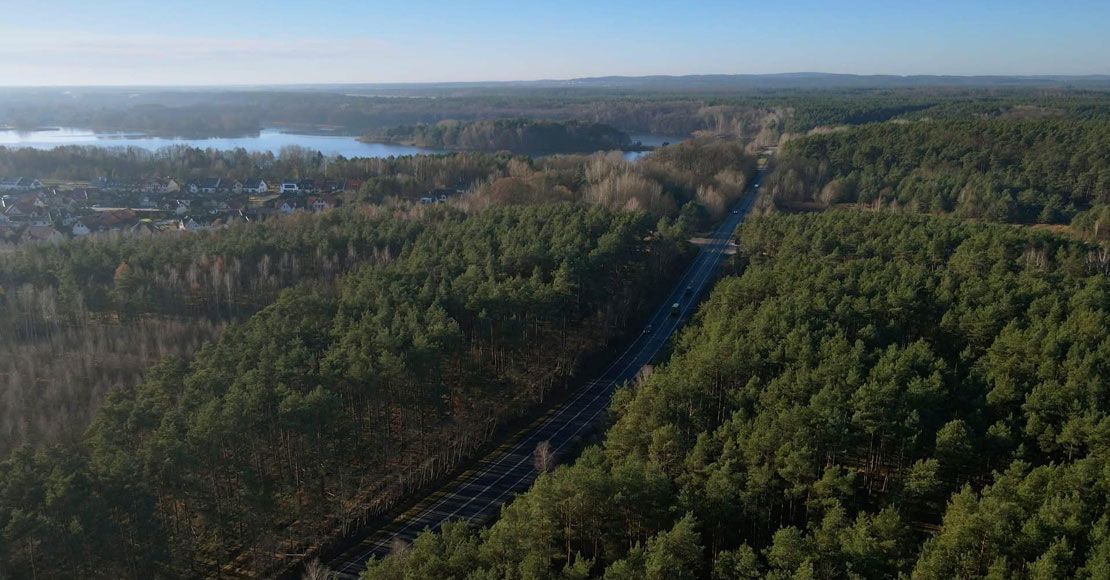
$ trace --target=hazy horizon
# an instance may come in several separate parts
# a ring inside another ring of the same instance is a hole
[[[580,81],[601,81],[607,79],[634,80],[659,79],[672,79],[676,81],[701,78],[781,78],[810,76],[814,78],[825,77],[852,77],[858,79],[983,79],[1078,80],[1087,79],[1110,80],[1110,73],[1070,74],[1053,73],[1025,74],[915,74],[881,73],[868,74],[854,73],[833,73],[822,71],[784,71],[764,73],[713,73],[634,75],[613,74],[579,77],[495,80],[435,81],[326,82],[306,83],[232,83],[116,84],[74,84],[0,85],[4,89],[111,89],[115,88],[198,89],[311,88],[377,86],[388,87],[486,86],[509,85],[535,85],[569,83]]]
[[[1110,20],[1110,5],[1090,2],[1054,3],[1037,1],[909,4],[856,0],[831,6],[811,0],[782,4],[709,2],[687,7],[659,1],[609,3],[600,7],[581,1],[520,5],[494,0],[485,0],[462,6],[419,1],[404,3],[336,1],[319,8],[281,0],[150,4],[129,0],[111,0],[91,6],[73,0],[15,1],[0,29],[0,85],[11,87],[74,86],[254,86],[344,84],[482,83],[626,76],[787,73],[793,71],[819,71],[834,74],[972,76],[1104,75],[1110,73],[1110,46],[1103,33]]]

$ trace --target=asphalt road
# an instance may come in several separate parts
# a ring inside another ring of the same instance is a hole
[[[460,474],[387,524],[371,533],[362,541],[328,563],[330,569],[345,577],[355,577],[363,570],[370,557],[387,555],[397,541],[411,542],[425,527],[436,531],[446,521],[464,520],[470,523],[481,523],[497,514],[501,506],[516,495],[528,489],[538,474],[534,466],[534,453],[538,444],[547,441],[559,460],[564,453],[575,451],[583,437],[596,428],[604,417],[616,386],[633,379],[643,366],[649,364],[694,310],[713,280],[735,230],[754,204],[758,184],[764,175],[759,172],[745,195],[728,214],[646,324],[644,332],[597,378],[582,386],[575,394],[479,461],[475,467]],[[678,304],[677,316],[673,311],[673,304]]]

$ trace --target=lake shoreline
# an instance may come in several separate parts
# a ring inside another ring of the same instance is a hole
[[[435,149],[402,142],[392,142],[360,136],[337,134],[322,126],[298,127],[285,125],[267,127],[254,134],[232,137],[217,136],[195,137],[162,137],[141,133],[119,132],[101,132],[94,129],[67,127],[43,127],[33,130],[22,130],[9,127],[0,127],[0,148],[29,148],[47,150],[68,146],[116,148],[136,148],[152,152],[184,146],[200,149],[231,150],[242,149],[252,153],[270,153],[276,156],[293,149],[315,151],[327,157],[362,158],[384,158],[417,155],[442,155],[460,152],[497,153],[478,149]],[[641,134],[630,136],[632,143],[621,148],[606,151],[620,151],[628,161],[634,161],[668,143],[681,141],[685,138]],[[556,155],[589,155],[603,150],[576,151],[513,151],[514,154],[541,157]],[[314,129],[314,133],[305,132]]]

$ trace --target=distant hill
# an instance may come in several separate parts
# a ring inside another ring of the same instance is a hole
[[[738,74],[623,76],[590,77],[559,80],[467,82],[443,83],[370,83],[364,84],[300,86],[299,89],[334,91],[338,86],[351,93],[398,94],[415,94],[429,92],[467,93],[509,89],[586,89],[610,91],[714,92],[789,89],[949,88],[1053,88],[1110,89],[1110,75],[1042,75],[1020,76],[994,75],[965,76],[953,75],[864,75],[809,72],[770,74]]]
[[[1059,86],[1110,87],[1110,75],[1067,76],[1062,75],[1010,76],[899,75],[863,75],[808,72],[772,74],[727,74],[668,76],[663,75],[630,77],[614,76],[583,78],[564,81],[542,81],[564,86],[665,90],[716,89],[804,88],[890,88],[913,87],[1018,87]]]
[[[404,83],[348,83],[253,85],[94,87],[0,87],[0,106],[6,100],[47,97],[52,98],[64,97],[64,101],[115,98],[121,93],[134,97],[156,93],[165,96],[172,93],[178,99],[205,97],[220,93],[224,99],[234,99],[237,93],[304,91],[333,93],[340,92],[353,94],[406,95],[428,93],[479,93],[509,89],[576,89],[647,91],[731,91],[780,89],[911,88],[917,87],[1008,88],[1064,87],[1094,89],[1110,89],[1110,74],[1090,75],[866,75],[812,72],[766,74],[733,74],[612,76],[516,81],[432,82]]]

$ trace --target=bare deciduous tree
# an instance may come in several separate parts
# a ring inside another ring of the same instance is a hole
[[[533,460],[536,470],[542,473],[550,472],[556,467],[556,458],[555,451],[547,440],[541,442],[535,447]]]
[[[302,575],[302,580],[334,580],[337,576],[334,572],[321,563],[319,559],[314,559],[306,565],[304,572]]]

